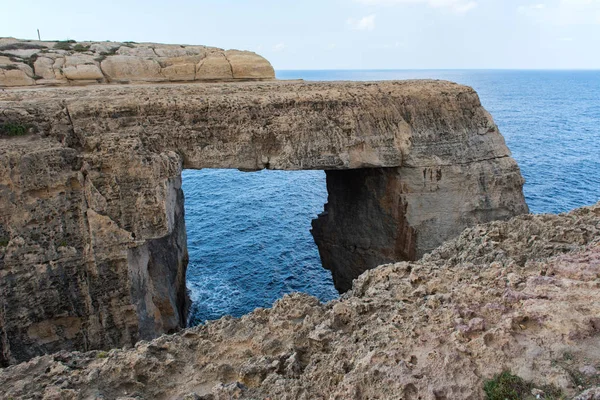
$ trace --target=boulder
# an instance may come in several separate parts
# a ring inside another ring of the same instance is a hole
[[[232,66],[228,61],[225,55],[220,53],[210,53],[197,65],[196,76],[196,80],[232,80],[233,78]]]
[[[269,62],[255,53],[246,51],[230,50],[225,52],[225,56],[230,63],[234,79],[275,79],[275,73],[273,68]]]
[[[153,59],[146,59],[133,56],[128,56],[119,55],[115,56],[110,56],[101,62],[101,68],[103,73],[107,76],[110,81],[122,82],[137,81],[161,81],[165,79],[161,72],[161,67],[157,60]]]

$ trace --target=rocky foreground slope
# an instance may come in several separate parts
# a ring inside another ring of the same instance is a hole
[[[252,52],[235,50],[225,50],[208,46],[123,42],[34,41],[11,38],[0,38],[0,87],[97,84],[112,83],[147,82],[229,81],[238,80],[267,80],[275,78],[274,69],[266,59]]]
[[[140,342],[133,348],[107,352],[61,353],[41,357],[0,371],[0,398],[87,399],[405,399],[482,399],[485,380],[506,369],[532,383],[537,398],[569,398],[600,383],[600,203],[560,215],[523,215],[506,222],[494,222],[465,230],[457,239],[448,242],[418,262],[387,265],[364,273],[340,300],[322,304],[312,297],[298,294],[285,297],[269,309],[259,309],[240,319],[227,318],[148,342]],[[599,391],[589,390],[578,399],[597,399]]]

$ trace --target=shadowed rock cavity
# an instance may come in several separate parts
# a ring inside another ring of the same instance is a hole
[[[336,289],[341,292],[351,289],[353,279],[357,278],[365,270],[397,260],[414,260],[417,254],[416,231],[411,227],[406,219],[407,204],[402,200],[398,168],[376,168],[341,171],[326,171],[328,196],[328,201],[322,214],[312,222],[312,234],[318,247],[323,267],[331,271]]]
[[[374,168],[336,171],[332,170],[326,171],[328,195],[328,202],[323,213],[312,223],[312,233],[319,250],[323,266],[331,271],[336,289],[342,293],[352,288],[352,281],[365,271],[387,263],[416,260],[439,246],[449,238],[455,237],[468,226],[500,219],[527,212],[527,207],[522,199],[522,181],[519,170],[508,157],[471,163],[458,169],[454,166],[437,166],[433,168]]]
[[[91,350],[127,346],[184,327],[186,310],[185,279],[187,256],[181,180],[181,169],[220,168],[298,170],[327,170],[328,211],[315,222],[313,230],[325,267],[332,271],[338,289],[344,292],[361,272],[382,263],[417,258],[471,225],[527,212],[522,191],[523,179],[491,116],[484,110],[474,89],[443,81],[368,82],[323,83],[277,82],[214,84],[136,85],[0,90],[0,126],[22,126],[25,136],[0,136],[0,363],[6,365],[58,350]]]

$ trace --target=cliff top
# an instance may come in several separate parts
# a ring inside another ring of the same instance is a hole
[[[0,38],[0,87],[63,85],[73,84],[78,85],[112,83],[147,82],[223,81],[242,80],[266,80],[275,78],[274,70],[267,60],[253,52],[234,50],[224,50],[219,48],[197,45],[185,45],[125,42],[105,42],[45,41],[23,40],[12,38]]]

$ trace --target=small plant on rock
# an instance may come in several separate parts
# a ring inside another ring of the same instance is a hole
[[[512,374],[508,371],[505,371],[484,383],[484,391],[488,400],[532,400],[540,398],[547,400],[555,400],[564,399],[562,391],[556,387],[547,385],[538,387],[532,383]],[[531,392],[534,390],[544,394],[539,397]]]
[[[27,134],[28,130],[28,126],[21,123],[16,123],[9,122],[0,124],[0,136],[7,136],[11,137],[18,136],[23,136]]]
[[[73,49],[72,48],[71,45],[72,41],[59,41],[54,45],[54,49],[60,50],[64,50],[68,51]]]
[[[74,51],[79,52],[85,52],[89,50],[90,48],[90,46],[85,46],[81,44],[76,44],[73,48]]]

